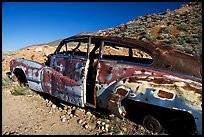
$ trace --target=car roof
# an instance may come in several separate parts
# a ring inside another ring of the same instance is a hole
[[[66,41],[78,39],[82,39],[91,37],[92,41],[96,40],[97,41],[108,41],[112,42],[119,43],[129,46],[134,47],[134,46],[141,49],[145,49],[145,50],[150,52],[152,57],[154,58],[154,62],[151,66],[170,70],[176,72],[178,72],[200,78],[203,76],[200,73],[201,66],[202,62],[202,60],[201,56],[193,55],[177,50],[170,46],[165,44],[157,43],[130,38],[123,37],[107,36],[89,35],[79,34],[67,38],[61,41]],[[166,68],[166,66],[170,66],[167,64],[170,64],[171,68]],[[193,69],[191,68],[194,67]]]

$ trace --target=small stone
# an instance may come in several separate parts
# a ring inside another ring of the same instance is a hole
[[[64,122],[66,121],[66,118],[62,118],[61,121]]]
[[[65,118],[65,115],[61,115],[63,116],[60,116],[60,118]]]
[[[105,131],[108,132],[110,130],[106,127],[105,126]]]
[[[110,118],[114,118],[116,116],[114,114],[110,114],[109,116]]]
[[[59,110],[62,111],[62,109],[63,108],[59,107]]]
[[[102,122],[103,127],[106,123],[104,122]]]
[[[90,128],[88,126],[88,124],[84,124],[85,129],[86,129]]]
[[[73,105],[72,110],[76,110],[76,107],[74,106]]]
[[[84,121],[83,120],[82,125],[85,125],[86,123],[86,121]]]
[[[122,127],[122,130],[125,132],[127,132],[127,128],[126,127]]]
[[[101,127],[102,132],[105,128],[104,126],[101,126]]]
[[[80,119],[78,121],[79,124],[82,124],[83,121]]]
[[[97,121],[97,125],[98,123],[100,126],[101,122],[102,121]]]
[[[37,52],[41,52],[42,50],[42,48],[35,48],[35,50],[33,51]]]
[[[87,111],[89,112],[86,112],[86,116],[88,117],[92,116],[91,112]]]
[[[77,109],[76,108],[75,115],[81,119],[84,118],[85,114],[82,110],[83,109]]]
[[[54,104],[52,104],[52,108],[55,109],[56,107],[56,105]]]
[[[65,106],[64,105],[63,110],[67,110],[67,106]]]

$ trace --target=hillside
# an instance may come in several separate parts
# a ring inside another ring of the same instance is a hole
[[[98,35],[108,36],[129,37],[137,39],[146,40],[153,42],[158,42],[162,43],[167,44],[177,49],[188,53],[195,54],[202,54],[202,3],[200,2],[190,2],[190,3],[182,6],[172,11],[171,11],[167,9],[166,12],[162,13],[154,14],[150,14],[136,18],[136,19],[120,25],[115,27],[116,28],[110,28],[106,30],[101,30],[96,33]]]

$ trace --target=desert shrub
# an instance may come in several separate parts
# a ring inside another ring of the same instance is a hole
[[[11,86],[12,82],[12,80],[10,78],[6,77],[2,77],[2,88],[7,88]]]
[[[191,54],[195,54],[192,48],[186,48],[183,50],[187,53]]]
[[[189,28],[187,24],[179,24],[177,27],[178,30],[184,31],[188,32]]]
[[[16,85],[12,91],[11,90],[11,94],[16,96],[21,95],[26,95],[30,93],[30,91],[29,87],[25,86],[27,87],[19,86],[21,85]]]
[[[173,30],[169,27],[164,27],[160,28],[161,29],[157,32],[159,33],[162,33],[167,34],[171,32]]]

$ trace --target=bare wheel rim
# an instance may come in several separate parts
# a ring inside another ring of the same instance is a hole
[[[159,133],[162,132],[163,128],[160,122],[158,121],[160,120],[158,120],[154,117],[150,115],[148,115],[144,117],[143,122],[143,126],[147,129],[151,131]]]

